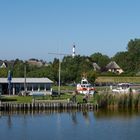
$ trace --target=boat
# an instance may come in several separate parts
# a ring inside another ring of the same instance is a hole
[[[94,94],[95,90],[95,88],[88,82],[87,78],[83,77],[80,84],[79,82],[77,85],[77,92],[81,94]]]
[[[118,86],[114,89],[112,89],[112,92],[115,93],[128,93],[132,92],[135,93],[136,91],[136,90],[131,88],[131,84],[129,83],[120,83],[116,85]]]
[[[27,95],[32,96],[43,96],[47,95],[47,92],[39,91],[32,91]]]

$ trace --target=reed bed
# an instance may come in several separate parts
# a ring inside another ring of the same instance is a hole
[[[96,93],[98,94],[95,94],[93,98],[93,102],[96,102],[98,104],[99,108],[140,108],[140,94],[136,93],[117,94],[109,93],[103,93],[105,94],[101,93],[102,94]]]

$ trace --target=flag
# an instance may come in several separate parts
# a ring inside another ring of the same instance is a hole
[[[11,79],[12,81],[11,71],[9,69],[8,74],[8,79],[7,77],[8,83],[9,94],[10,96],[11,90]]]
[[[8,72],[8,79],[7,79],[10,83],[12,79],[11,73],[10,69]]]

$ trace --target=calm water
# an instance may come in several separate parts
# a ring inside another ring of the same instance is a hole
[[[50,111],[46,112],[36,112],[26,113],[14,112],[12,113],[0,112],[0,140],[104,140],[140,140],[140,112],[136,111],[108,111],[86,112],[53,112]]]

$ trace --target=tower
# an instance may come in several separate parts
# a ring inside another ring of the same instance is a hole
[[[75,53],[75,45],[73,45],[73,49],[72,52],[73,50],[72,57],[74,58],[76,54]]]

